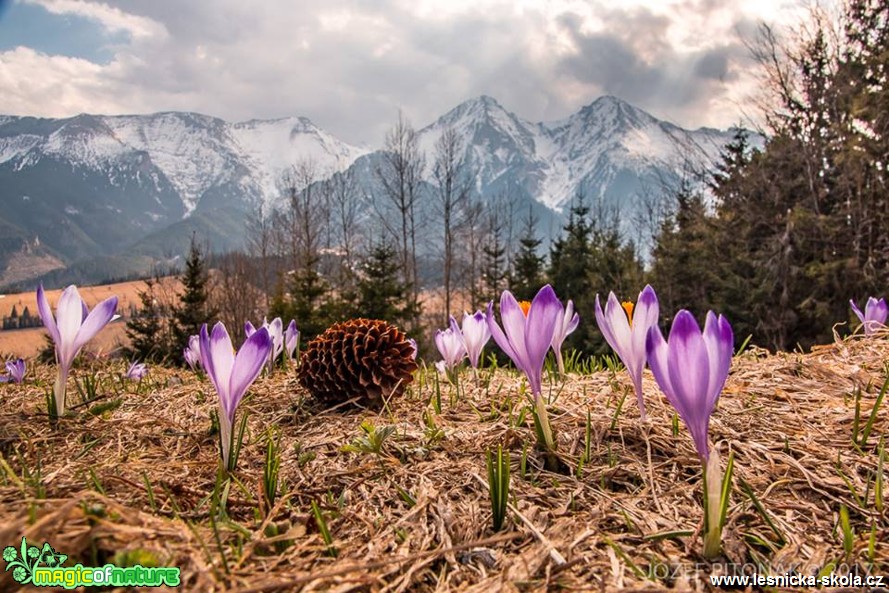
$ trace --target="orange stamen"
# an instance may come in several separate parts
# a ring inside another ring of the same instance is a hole
[[[630,327],[632,327],[634,304],[635,303],[627,301],[622,303],[622,308],[624,309],[628,319]]]
[[[531,302],[529,301],[519,301],[518,303],[523,312],[523,314],[527,317],[528,314],[531,306]]]

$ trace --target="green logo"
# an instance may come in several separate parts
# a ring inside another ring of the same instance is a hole
[[[175,567],[144,567],[140,565],[129,567],[118,567],[113,564],[106,564],[101,567],[84,567],[81,563],[69,568],[62,566],[69,556],[55,551],[47,541],[42,548],[28,544],[24,536],[20,547],[8,546],[3,549],[2,556],[6,564],[6,571],[12,570],[12,577],[18,584],[29,584],[40,587],[61,587],[69,589],[85,586],[138,587],[171,586],[178,586],[180,582],[180,569]]]

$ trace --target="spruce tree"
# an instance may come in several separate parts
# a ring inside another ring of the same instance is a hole
[[[204,254],[193,235],[185,269],[180,278],[185,291],[180,296],[180,303],[173,311],[175,344],[180,348],[184,348],[187,344],[189,337],[198,333],[203,324],[212,324],[217,315],[217,311],[210,306],[209,299],[209,278]]]
[[[511,276],[510,289],[518,300],[531,300],[539,289],[544,283],[544,266],[545,258],[539,252],[543,240],[536,235],[536,220],[530,207],[519,241],[519,248],[514,261]]]
[[[508,276],[508,271],[506,261],[506,245],[502,238],[500,225],[495,222],[492,217],[490,230],[486,241],[482,248],[481,293],[473,297],[474,304],[479,305],[493,299],[498,299],[501,292],[505,287]]]
[[[565,345],[590,353],[600,348],[591,318],[595,294],[591,279],[593,263],[592,250],[593,227],[589,216],[590,210],[583,195],[578,194],[572,204],[567,222],[563,228],[561,237],[555,240],[551,246],[548,276],[557,295],[565,305],[570,298],[574,302],[575,310],[585,313],[585,319],[581,322],[576,331],[567,338]]]
[[[175,361],[170,340],[164,338],[169,335],[165,330],[166,323],[154,297],[153,290],[156,282],[152,278],[146,281],[146,288],[138,292],[142,310],[137,315],[133,315],[126,321],[126,333],[130,340],[130,347],[125,351],[128,358],[145,362],[162,362],[166,360]]]
[[[410,289],[403,280],[401,256],[394,246],[387,242],[381,241],[374,245],[362,265],[362,273],[358,282],[358,312],[363,317],[382,320],[401,325],[401,327],[415,317],[416,312],[411,306]]]

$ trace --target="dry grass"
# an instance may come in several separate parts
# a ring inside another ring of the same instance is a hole
[[[467,374],[459,397],[444,385],[442,415],[431,412],[432,374],[422,375],[408,394],[382,410],[317,409],[286,372],[258,380],[241,409],[250,411],[249,434],[228,499],[228,518],[212,524],[209,498],[214,489],[218,453],[208,417],[215,403],[208,384],[183,371],[153,369],[148,383],[113,394],[110,378],[123,370],[123,362],[107,363],[95,370],[105,380],[106,402],[120,397],[120,407],[93,417],[83,406],[53,429],[43,413],[43,392],[52,382],[52,368],[35,368],[26,385],[0,385],[5,404],[0,413],[0,450],[9,469],[0,469],[0,545],[46,541],[84,564],[99,564],[121,552],[148,551],[163,564],[180,566],[186,591],[492,591],[709,589],[705,575],[726,570],[726,563],[766,562],[777,571],[792,564],[807,574],[835,561],[889,575],[889,517],[873,508],[877,442],[889,429],[885,401],[867,443],[857,449],[852,443],[856,389],[861,389],[861,415],[867,419],[885,377],[889,340],[853,339],[805,355],[750,352],[738,357],[710,428],[724,459],[729,448],[735,454],[735,478],[725,535],[725,557],[713,565],[700,559],[700,517],[700,466],[684,426],[674,436],[671,411],[647,374],[645,386],[651,421],[642,425],[632,395],[618,415],[614,412],[630,386],[624,373],[576,375],[554,386],[551,416],[568,474],[547,473],[531,451],[525,477],[519,476],[523,445],[534,441],[531,427],[515,423],[524,402],[517,396],[521,380],[508,370],[496,371],[487,386],[475,386]],[[484,453],[501,442],[511,450],[513,511],[502,533],[491,532]],[[266,426],[281,429],[284,494],[268,515],[259,510]],[[342,452],[365,420],[397,427],[379,455]],[[840,505],[848,507],[856,536],[847,557],[837,524]],[[337,556],[330,555],[309,509],[314,500],[324,510]],[[578,473],[588,411],[591,417],[591,458]],[[776,529],[772,530],[742,488],[747,483]],[[444,437],[435,439],[423,416],[431,416]],[[3,574],[0,589],[14,590],[8,574]],[[877,545],[868,551],[871,528]],[[270,523],[283,535],[271,538]]]

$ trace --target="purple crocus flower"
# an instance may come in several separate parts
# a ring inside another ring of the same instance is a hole
[[[474,370],[478,368],[481,352],[491,337],[491,333],[485,316],[483,312],[478,311],[473,314],[465,313],[463,318],[461,331],[465,348],[467,352],[471,366]]]
[[[608,343],[617,354],[626,368],[632,380],[640,411],[641,418],[645,421],[646,413],[642,389],[642,374],[647,360],[646,347],[646,338],[650,328],[656,326],[659,314],[659,307],[656,293],[649,284],[640,293],[636,304],[630,303],[620,304],[613,292],[610,292],[603,314],[598,295],[596,296],[595,313],[598,327]]]
[[[300,333],[297,327],[295,320],[291,320],[284,332],[284,344],[288,359],[292,361],[299,342]]]
[[[411,338],[408,338],[407,341],[410,345],[412,349],[412,351],[411,358],[415,360],[417,358],[418,352],[418,345],[415,339]]]
[[[146,364],[133,361],[129,367],[125,375],[127,379],[134,381],[140,381],[148,373],[148,369]]]
[[[850,304],[853,311],[860,320],[864,329],[865,335],[871,335],[877,331],[880,326],[885,326],[889,310],[885,298],[877,299],[873,297],[869,297],[865,307],[864,313],[857,307],[854,301],[850,300]]]
[[[568,300],[562,317],[555,330],[552,341],[551,346],[556,358],[559,374],[564,376],[564,366],[561,349],[564,341],[568,335],[575,331],[579,324],[579,315],[574,312],[573,300]]]
[[[200,348],[200,335],[192,335],[189,339],[187,347],[184,349],[183,354],[185,361],[194,372],[196,367],[200,368],[201,363]]]
[[[705,464],[709,458],[708,431],[710,417],[728,376],[733,350],[733,334],[731,326],[723,316],[708,312],[703,333],[693,315],[686,310],[681,310],[674,318],[668,344],[656,324],[649,331],[646,341],[649,365],[657,383],[686,425],[693,438],[698,455]]]
[[[285,339],[282,319],[278,317],[269,322],[264,318],[263,323],[261,327],[266,328],[272,340],[273,347],[269,357],[269,366],[273,367],[274,363],[283,351]],[[248,339],[256,330],[250,321],[245,322],[245,334]]]
[[[200,330],[200,350],[201,362],[217,392],[219,399],[219,422],[222,459],[225,467],[230,471],[234,469],[230,464],[230,455],[232,443],[232,429],[237,408],[247,390],[257,377],[268,359],[273,346],[268,330],[263,327],[254,332],[245,342],[239,351],[235,354],[228,331],[221,322],[216,322],[210,334],[205,323]]]
[[[527,376],[532,393],[535,399],[542,393],[542,371],[546,355],[551,346],[554,333],[564,311],[562,305],[551,286],[547,283],[535,296],[526,315],[510,291],[504,291],[501,296],[500,309],[503,330],[496,322],[493,311],[493,303],[489,303],[487,314],[488,326],[495,341],[521,371]]]
[[[58,373],[53,392],[55,403],[55,415],[61,417],[65,412],[65,402],[67,377],[74,359],[86,343],[91,339],[108,323],[114,318],[118,300],[116,296],[106,299],[100,303],[90,312],[80,296],[75,285],[70,285],[63,291],[56,308],[56,318],[53,315],[41,284],[37,291],[37,301],[39,315],[55,345],[56,360],[58,365]]]
[[[467,355],[467,351],[461,330],[453,316],[450,316],[450,326],[444,330],[436,330],[434,337],[434,341],[443,358],[445,367],[448,371],[452,371],[462,360]]]
[[[22,383],[24,375],[26,371],[25,359],[19,358],[14,361],[7,361],[5,364],[6,369],[9,374],[5,376],[0,377],[0,382]]]
[[[542,392],[542,371],[546,355],[550,348],[557,325],[564,314],[564,310],[552,287],[548,283],[538,291],[528,308],[527,315],[510,291],[503,291],[499,304],[503,329],[496,322],[493,311],[493,303],[488,303],[487,320],[493,339],[520,370],[526,374],[531,390],[537,419],[539,423],[539,436],[547,450],[554,451],[556,447]]]

